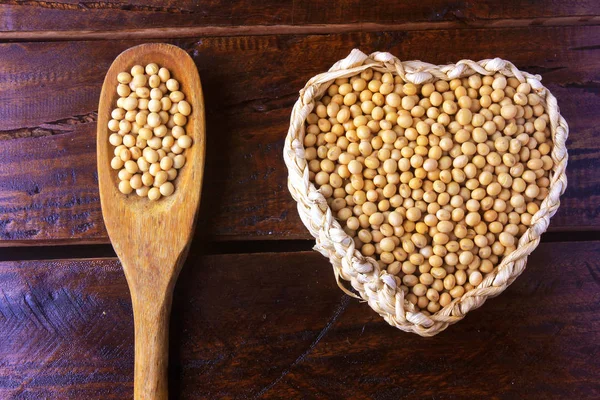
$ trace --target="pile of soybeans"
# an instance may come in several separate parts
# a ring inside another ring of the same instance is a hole
[[[175,190],[172,181],[177,177],[179,169],[183,167],[186,161],[184,150],[192,146],[193,140],[186,133],[185,126],[192,111],[190,104],[186,100],[178,81],[172,77],[168,69],[159,67],[155,62],[144,66],[134,65],[129,72],[125,71],[117,75],[117,92],[119,96],[115,109],[111,113],[112,118],[108,123],[109,130],[113,132],[109,137],[109,142],[115,147],[111,167],[118,171],[119,189],[123,194],[129,194],[135,191],[138,196],[156,200],[164,196],[170,196]]]
[[[532,92],[530,85],[500,74],[489,76],[473,75],[467,78],[416,85],[403,82],[400,77],[367,69],[359,75],[336,80],[320,100],[306,120],[304,144],[311,180],[324,196],[334,215],[363,255],[375,258],[383,270],[400,278],[406,299],[427,315],[433,314],[478,285],[518,244],[518,240],[528,228],[543,199],[547,196],[553,162],[550,156],[552,144],[548,117],[538,95]]]

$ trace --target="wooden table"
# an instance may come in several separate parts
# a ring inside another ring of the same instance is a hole
[[[207,161],[201,218],[191,252],[177,285],[171,326],[170,391],[173,398],[372,399],[424,398],[531,399],[600,399],[600,118],[600,4],[596,0],[528,2],[514,0],[440,3],[433,1],[295,1],[260,0],[240,2],[169,0],[96,2],[48,1],[9,2],[0,6],[0,140],[0,187],[0,389],[0,399],[129,399],[132,395],[133,351],[132,312],[127,285],[102,223],[95,167],[95,118],[102,79],[111,62],[121,51],[140,43],[160,41],[176,44],[187,51],[197,63],[205,89],[208,141]],[[541,246],[531,255],[526,272],[503,294],[436,337],[426,339],[391,328],[366,305],[339,292],[328,260],[311,251],[312,242],[287,191],[282,149],[292,106],[305,82],[356,47],[364,51],[387,50],[406,60],[415,59],[436,63],[498,56],[512,60],[519,68],[542,75],[570,125],[568,189]]]

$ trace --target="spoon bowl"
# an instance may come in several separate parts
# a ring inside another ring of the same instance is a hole
[[[174,285],[187,254],[194,230],[200,199],[203,177],[205,153],[205,126],[204,103],[200,78],[194,62],[186,52],[173,45],[158,43],[138,45],[123,52],[115,59],[107,73],[103,84],[99,103],[97,137],[97,162],[100,197],[103,216],[107,231],[114,249],[121,262],[131,294],[134,315],[135,337],[135,354],[134,399],[167,399],[168,391],[167,373],[168,359],[168,324]],[[193,109],[185,127],[187,133],[193,140],[193,145],[185,151],[186,163],[178,172],[178,176],[173,182],[176,191],[170,196],[161,198],[157,201],[151,201],[146,197],[140,197],[133,193],[126,195],[119,191],[117,171],[110,166],[114,148],[107,139],[111,133],[107,126],[119,96],[116,91],[118,73],[129,70],[135,65],[146,65],[153,62],[168,69],[173,77],[179,81],[181,89]]]

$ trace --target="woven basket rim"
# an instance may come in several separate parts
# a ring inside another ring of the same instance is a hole
[[[316,240],[315,249],[331,260],[336,280],[343,291],[352,296],[358,297],[344,286],[343,281],[348,281],[364,300],[391,325],[405,331],[425,336],[432,336],[444,330],[451,324],[458,322],[471,310],[480,307],[487,298],[494,297],[503,292],[525,269],[527,257],[539,244],[541,234],[546,231],[551,217],[555,214],[560,204],[560,198],[567,186],[566,169],[568,156],[565,144],[568,136],[568,125],[560,113],[555,97],[542,85],[540,76],[518,70],[511,62],[498,58],[476,61],[462,60],[454,64],[435,65],[418,61],[402,61],[387,52],[374,52],[368,56],[355,48],[347,57],[335,63],[329,71],[315,76],[307,82],[292,110],[289,128],[285,142],[283,154],[288,171],[288,187],[292,196],[296,201],[299,214],[304,224]],[[368,68],[400,76],[404,82],[417,84],[465,77],[478,73],[482,75],[492,75],[498,72],[530,84],[533,92],[540,96],[542,105],[548,114],[553,145],[551,156],[554,162],[548,196],[542,201],[540,209],[532,218],[532,224],[519,240],[517,248],[507,256],[483,280],[479,285],[437,312],[429,316],[415,310],[413,305],[404,298],[404,294],[400,288],[399,278],[380,269],[374,258],[363,256],[335,218],[325,199],[310,181],[308,167],[304,155],[304,122],[314,107],[314,102],[322,96],[335,79],[353,76]]]

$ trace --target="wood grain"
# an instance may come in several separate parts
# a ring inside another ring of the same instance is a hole
[[[532,3],[513,0],[504,1],[501,5],[492,0],[470,2],[462,0],[446,3],[433,0],[393,2],[349,0],[336,0],[332,1],[314,0],[296,2],[271,0],[262,1],[254,0],[234,3],[216,0],[198,2],[190,0],[179,1],[165,0],[146,2],[137,0],[101,2],[87,0],[75,2],[66,0],[52,1],[20,1],[8,0],[0,10],[0,31],[14,32],[47,30],[52,31],[64,31],[81,30],[94,31],[103,30],[107,36],[117,30],[128,30],[144,28],[185,27],[221,27],[244,26],[250,29],[255,26],[325,24],[332,29],[338,24],[360,24],[357,30],[370,23],[388,25],[420,23],[421,30],[427,24],[441,28],[457,28],[473,26],[491,25],[505,19],[509,23],[520,24],[524,19],[529,24],[543,24],[549,20],[576,16],[581,24],[600,13],[600,5],[592,0],[581,0],[575,3],[552,0]]]
[[[108,242],[101,214],[96,165],[95,136],[95,123],[71,125],[66,128],[68,133],[42,138],[33,138],[2,141],[0,145],[0,234],[3,243],[32,243],[36,242],[57,243],[68,238],[81,243],[100,242]]]
[[[465,58],[479,59],[495,56],[511,59],[521,69],[544,75],[544,81],[557,97],[563,114],[572,128],[569,141],[570,161],[568,170],[569,186],[551,226],[551,230],[595,230],[600,223],[600,172],[597,160],[600,155],[596,112],[600,107],[598,85],[600,65],[596,40],[600,27],[579,27],[557,28],[533,27],[515,29],[358,33],[334,35],[230,37],[176,40],[172,42],[184,48],[194,59],[204,79],[207,108],[207,156],[205,189],[201,211],[201,226],[209,240],[308,238],[286,188],[286,172],[281,157],[282,145],[289,122],[289,113],[299,90],[310,77],[324,70],[357,46],[365,51],[388,50],[404,59],[418,59],[438,63]],[[20,244],[106,242],[106,234],[101,222],[93,173],[95,124],[68,119],[74,115],[87,115],[95,111],[103,74],[118,53],[140,41],[101,41],[97,42],[35,43],[0,44],[0,77],[12,85],[0,85],[0,134],[9,137],[33,135],[36,129],[46,129],[57,136],[10,140],[0,145],[0,185],[3,189],[0,199],[0,210],[5,211],[0,228],[0,236],[4,245]],[[67,185],[55,178],[66,170],[74,172]],[[53,161],[54,147],[64,154]],[[27,194],[37,185],[39,193]],[[28,148],[28,154],[23,156],[21,148]],[[29,157],[26,169],[22,157]],[[68,60],[59,54],[70,54]]]
[[[135,332],[134,399],[139,400],[151,399],[168,400],[168,333],[173,290],[189,248],[195,228],[203,179],[206,141],[204,103],[201,82],[194,62],[181,48],[171,45],[160,43],[139,45],[125,51],[116,58],[106,74],[99,102],[97,137],[97,160],[100,197],[103,217],[111,243],[123,267],[132,298]],[[155,201],[138,197],[135,193],[128,196],[119,191],[117,172],[110,167],[114,148],[109,142],[110,132],[107,125],[119,97],[116,91],[118,74],[139,64],[144,65],[155,63],[169,70],[171,77],[177,79],[193,111],[185,126],[186,134],[194,140],[193,146],[185,150],[186,164],[173,182],[176,188],[172,195]]]
[[[0,32],[0,41],[16,42],[59,41],[120,40],[163,40],[179,38],[268,35],[316,35],[350,33],[359,32],[364,33],[385,31],[390,32],[474,28],[488,28],[496,29],[501,28],[538,27],[595,26],[600,25],[600,17],[595,16],[583,17],[572,16],[552,18],[479,20],[469,21],[467,25],[464,21],[418,22],[408,22],[397,24],[363,23],[328,24],[283,25],[204,26],[188,27],[142,28],[123,30],[76,30],[64,31],[58,30]]]
[[[392,399],[445,398],[594,399],[600,397],[600,365],[597,338],[600,333],[600,264],[597,258],[600,242],[543,244],[532,254],[526,270],[507,291],[440,335],[426,339],[396,330],[385,323],[368,306],[342,294],[336,286],[328,261],[316,253],[296,253],[200,256],[196,245],[183,271],[174,296],[171,349],[170,390],[176,398],[317,398]],[[5,340],[0,341],[0,397],[4,398],[119,399],[132,397],[133,335],[132,311],[125,279],[116,259],[0,263],[0,331]]]

